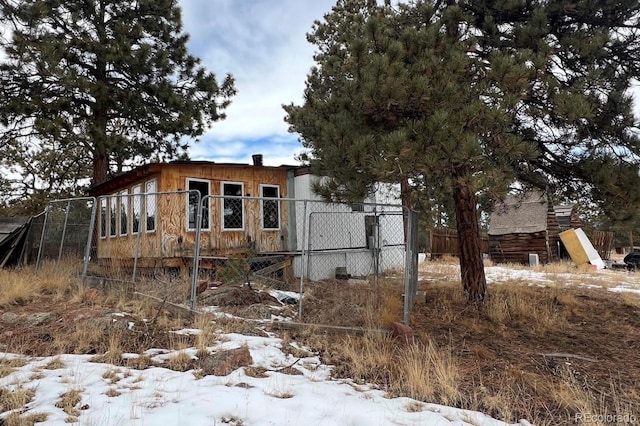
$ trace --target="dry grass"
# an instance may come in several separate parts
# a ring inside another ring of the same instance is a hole
[[[10,426],[33,426],[37,423],[45,422],[48,418],[48,414],[44,413],[30,413],[22,415],[19,413],[12,413],[3,419],[3,425]]]
[[[33,399],[35,395],[34,391],[30,389],[26,389],[19,386],[13,389],[0,388],[0,413],[2,413],[18,409],[23,407]]]
[[[114,387],[110,387],[105,393],[105,395],[112,398],[112,397],[116,397],[122,394]]]
[[[212,345],[215,341],[217,334],[215,328],[215,324],[213,320],[213,316],[209,314],[202,314],[196,316],[194,320],[194,327],[200,331],[196,338],[195,344],[196,348],[199,352],[206,352],[208,347]]]
[[[77,262],[67,260],[57,264],[53,262],[45,262],[37,272],[36,278],[39,289],[45,294],[52,294],[60,298],[68,294],[77,289],[77,282],[76,277],[79,266]]]
[[[110,368],[102,374],[102,378],[106,380],[108,383],[113,384],[117,383],[120,379],[120,370],[117,368]]]
[[[44,262],[40,269],[31,268],[13,269],[0,269],[0,306],[23,305],[37,298],[43,294],[53,295],[57,301],[72,294],[77,287],[77,283],[76,274],[78,270],[76,262],[62,262],[58,265],[51,262]]]
[[[372,383],[392,396],[408,396],[420,401],[405,405],[408,412],[424,410],[423,402],[446,404],[479,411],[510,422],[525,418],[534,424],[544,426],[570,424],[578,413],[640,413],[640,365],[637,360],[640,338],[640,296],[629,293],[616,294],[602,290],[586,290],[566,285],[569,279],[583,283],[599,282],[610,278],[564,264],[533,268],[551,275],[553,283],[545,287],[531,286],[523,279],[490,286],[486,303],[480,306],[466,304],[459,280],[454,279],[458,266],[456,258],[421,263],[420,268],[431,279],[420,287],[426,294],[417,301],[411,319],[415,340],[410,344],[373,331],[360,337],[322,334],[312,330],[285,333],[282,337],[283,350],[299,358],[310,354],[295,347],[294,342],[301,343],[320,355],[323,361],[334,366],[334,376],[352,378],[355,383]],[[24,269],[24,275],[37,286],[6,305],[14,312],[44,311],[65,291],[75,309],[91,306],[119,309],[152,320],[133,331],[113,325],[110,317],[59,326],[43,325],[41,330],[15,334],[16,345],[36,356],[47,356],[49,351],[104,354],[93,359],[131,368],[145,368],[153,363],[143,352],[151,346],[181,351],[166,362],[168,367],[180,371],[191,370],[195,364],[186,349],[193,347],[204,356],[220,332],[265,335],[257,322],[234,319],[211,320],[207,314],[188,322],[160,309],[159,305],[132,299],[124,290],[115,288],[105,294],[94,290],[75,286],[72,275],[67,288],[50,281],[41,286],[35,272]],[[360,283],[328,282],[309,284],[305,296],[304,321],[325,324],[379,328],[399,320],[402,309],[402,280],[382,277],[378,285]],[[14,392],[0,390],[0,404],[20,407],[34,394],[19,388]],[[593,358],[600,362],[540,356],[550,352],[566,352]],[[24,362],[0,360],[0,376],[10,374]],[[168,331],[193,325],[202,331],[198,336],[177,335]],[[5,424],[32,424],[26,415],[13,414],[4,419]],[[246,375],[256,377],[273,377],[263,368],[245,367]],[[276,384],[271,395],[280,398],[292,397],[292,392]],[[120,376],[115,368],[104,374],[112,386]],[[122,352],[141,353],[140,357],[122,360]],[[4,288],[3,279],[16,271],[0,271],[0,287]],[[106,393],[117,397],[118,390],[113,386]],[[622,273],[626,282],[634,278],[631,274]],[[567,278],[566,273],[579,274],[577,278]],[[200,377],[202,371],[194,370],[194,377]],[[38,349],[31,349],[32,342],[38,342]],[[53,359],[51,368],[61,368]],[[76,417],[70,408],[69,421]],[[42,336],[54,339],[48,344]]]
[[[177,354],[168,359],[167,364],[167,368],[177,371],[185,372],[191,369],[193,365],[193,360],[191,356],[187,352],[183,351],[179,351]]]
[[[58,357],[56,357],[53,359],[43,367],[46,369],[53,370],[65,368],[66,366],[64,362]]]
[[[78,389],[72,389],[59,396],[61,397],[55,404],[56,408],[60,408],[69,416],[75,417],[79,416],[80,412],[77,406],[79,405],[82,399],[82,391]]]
[[[26,304],[38,296],[38,285],[33,272],[29,270],[8,270],[0,269],[0,306],[19,305]]]
[[[488,318],[498,324],[527,324],[538,333],[543,333],[551,328],[563,327],[563,317],[558,306],[560,300],[552,294],[542,297],[539,291],[534,288],[513,283],[506,283],[493,288],[486,303],[486,311]],[[570,297],[562,296],[563,303],[570,303]]]
[[[96,362],[105,363],[116,365],[121,365],[123,361],[122,359],[123,349],[122,344],[123,336],[117,333],[113,333],[109,335],[108,350],[103,354],[95,356],[91,359],[92,362]]]
[[[136,357],[128,358],[125,362],[126,366],[130,368],[141,370],[148,368],[154,364],[152,360],[148,355],[144,354],[140,354]]]
[[[3,358],[0,361],[0,378],[8,376],[12,373],[18,368],[22,367],[26,364],[26,360],[22,358],[15,358],[11,359]]]
[[[640,376],[636,354],[640,337],[640,318],[637,309],[640,298],[632,294],[621,294],[564,285],[568,277],[562,276],[571,265],[559,265],[547,269],[557,275],[554,283],[545,287],[533,286],[521,279],[490,286],[486,303],[480,306],[468,304],[461,289],[461,282],[450,279],[453,265],[446,259],[435,263],[443,272],[442,280],[437,277],[420,286],[427,295],[417,301],[411,320],[415,341],[411,344],[371,332],[363,337],[323,335],[312,329],[283,336],[283,347],[290,340],[297,341],[320,353],[324,362],[335,365],[334,376],[351,378],[357,383],[373,383],[393,396],[408,396],[421,401],[455,406],[483,412],[513,423],[524,417],[538,426],[565,425],[572,422],[577,413],[640,413],[640,392],[634,391]],[[337,286],[330,282],[322,286],[311,286],[305,304],[305,320],[324,324],[376,326],[384,322],[382,312],[394,309],[393,290],[380,300],[371,290],[368,296],[350,286]],[[541,357],[542,352],[566,352],[598,359],[600,363],[571,359]],[[589,270],[578,277],[581,283],[593,278]],[[612,379],[611,371],[625,371]],[[420,410],[420,405],[406,410]]]
[[[380,333],[370,333],[362,337],[355,337],[347,336],[337,345],[333,349],[335,352],[334,357],[347,358],[350,369],[349,375],[355,378],[358,382],[362,383],[366,382],[387,383],[391,380],[391,373],[394,366],[394,346],[391,342],[391,339],[385,335]]]

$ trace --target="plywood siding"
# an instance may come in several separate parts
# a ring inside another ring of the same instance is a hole
[[[238,230],[224,230],[222,226],[223,221],[223,202],[221,195],[223,181],[242,184],[244,197],[259,197],[261,193],[261,185],[273,185],[279,188],[280,198],[287,194],[287,169],[283,168],[241,165],[230,165],[194,162],[162,164],[154,168],[155,173],[146,175],[139,179],[122,180],[124,186],[108,188],[115,194],[127,188],[130,194],[134,185],[143,184],[151,179],[157,179],[156,191],[162,193],[156,197],[157,212],[155,232],[142,232],[138,243],[137,235],[118,235],[114,237],[98,238],[98,257],[121,258],[133,257],[137,251],[140,257],[176,257],[193,255],[195,242],[195,231],[188,229],[188,190],[187,179],[195,179],[208,182],[210,196],[208,214],[209,229],[202,232],[200,248],[203,255],[216,255],[225,256],[231,253],[251,249],[258,253],[266,253],[287,250],[289,213],[288,203],[278,201],[279,213],[279,228],[271,230],[262,229],[262,203],[256,199],[243,199],[243,228]]]

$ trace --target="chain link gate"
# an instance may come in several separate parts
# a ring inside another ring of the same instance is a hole
[[[203,282],[219,285],[228,283],[244,285],[259,282],[263,285],[280,289],[291,288],[293,283],[298,279],[298,321],[303,319],[303,299],[306,283],[330,280],[378,284],[381,275],[398,279],[404,283],[404,321],[408,323],[408,313],[412,305],[417,285],[417,221],[414,213],[397,205],[367,204],[352,205],[308,200],[212,195],[202,198],[196,221],[195,248],[189,307],[196,310]],[[416,224],[407,235],[404,228],[405,217],[407,223]]]

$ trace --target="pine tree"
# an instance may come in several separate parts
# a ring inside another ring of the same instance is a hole
[[[0,0],[0,28],[4,29],[0,43],[4,57],[0,63],[0,149],[7,150],[2,162],[5,167],[18,166],[20,173],[25,169],[18,164],[31,163],[34,157],[54,159],[64,152],[64,161],[70,165],[79,163],[92,165],[90,175],[81,167],[73,177],[57,170],[52,177],[71,187],[84,178],[90,177],[93,185],[101,183],[116,169],[151,159],[172,159],[183,156],[188,146],[185,139],[198,137],[214,122],[224,118],[224,111],[235,91],[233,78],[227,75],[220,85],[214,74],[207,71],[187,49],[188,36],[182,31],[181,14],[176,0]]]
[[[472,302],[482,301],[487,293],[479,238],[478,195],[495,199],[502,198],[516,178],[523,185],[572,189],[580,181],[591,190],[589,195],[610,200],[620,195],[619,186],[602,184],[594,172],[607,161],[621,169],[629,170],[615,154],[617,150],[635,155],[624,160],[637,169],[638,140],[629,132],[633,119],[626,90],[636,71],[599,73],[607,62],[606,46],[615,45],[618,59],[623,67],[635,56],[636,33],[618,31],[623,23],[635,26],[635,9],[609,7],[610,2],[588,1],[596,10],[607,9],[596,25],[600,39],[591,42],[565,22],[573,17],[573,9],[563,2],[509,1],[464,2],[416,1],[394,7],[364,0],[342,1],[321,21],[316,22],[307,39],[317,47],[316,62],[307,79],[303,106],[285,105],[290,130],[298,133],[309,152],[309,160],[316,172],[333,178],[323,195],[335,197],[352,190],[364,191],[377,181],[408,183],[422,181],[436,186],[449,184],[448,192],[452,194],[460,247],[460,265],[464,291]],[[567,67],[555,68],[566,56]]]

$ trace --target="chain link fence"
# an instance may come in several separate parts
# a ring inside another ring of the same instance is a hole
[[[407,322],[417,283],[417,222],[415,213],[397,205],[375,204],[344,204],[282,198],[277,191],[262,190],[263,197],[238,196],[229,186],[227,194],[201,197],[199,191],[157,192],[128,191],[94,199],[61,200],[50,204],[43,220],[38,260],[61,259],[67,256],[84,257],[83,274],[86,283],[97,285],[116,285],[193,309],[202,309],[212,305],[243,303],[245,295],[251,303],[259,303],[255,290],[262,289],[297,304],[297,321],[319,321],[320,305],[319,300],[333,290],[337,292],[333,304],[355,308],[374,292],[381,298],[383,293],[377,290],[385,288],[384,297],[403,298],[402,319]],[[343,325],[349,325],[349,314],[344,314]],[[37,244],[34,238],[30,237],[32,248]]]
[[[59,263],[63,261],[74,261],[81,260],[85,266],[88,257],[96,213],[96,200],[92,197],[86,198],[79,198],[56,200],[49,203],[44,213],[33,218],[27,239],[25,251],[23,258],[23,263],[28,263],[33,260],[33,255],[37,253],[36,264],[39,268],[44,261]],[[83,275],[87,272],[83,268]]]

